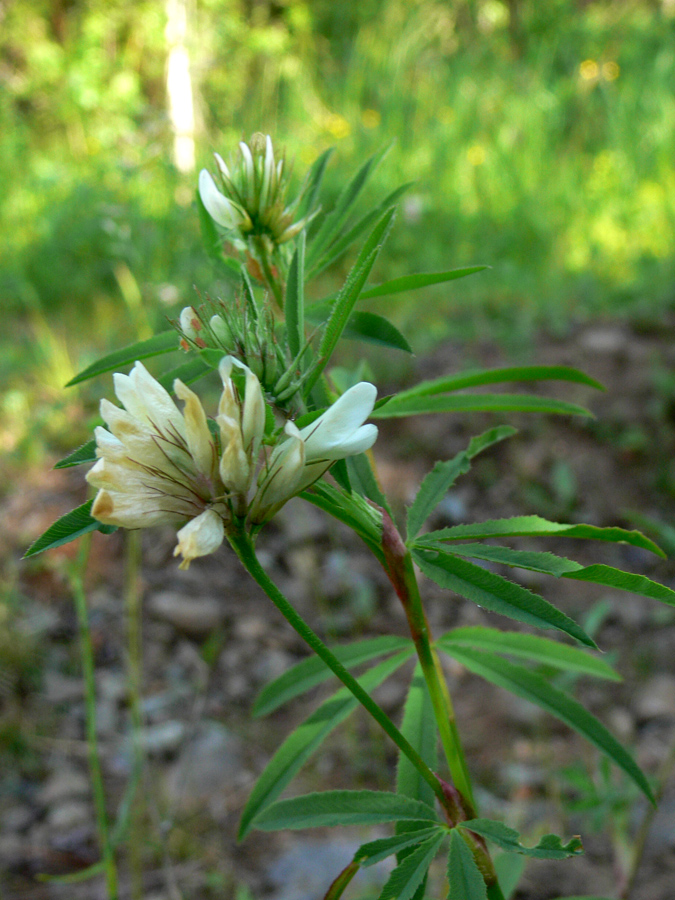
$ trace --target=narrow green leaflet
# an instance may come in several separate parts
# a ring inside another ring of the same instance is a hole
[[[516,433],[514,428],[506,426],[491,429],[479,436],[472,439],[467,450],[461,452],[452,459],[437,463],[429,474],[425,477],[415,498],[407,513],[407,532],[409,541],[415,538],[424,523],[442,500],[447,492],[459,476],[468,472],[471,466],[471,460],[486,448]]]
[[[382,530],[382,514],[377,510],[359,493],[348,493],[325,482],[321,481],[315,483],[310,490],[302,492],[300,496],[351,527],[367,545],[380,562],[384,564],[384,556],[381,544]]]
[[[644,774],[624,748],[599,721],[578,702],[550,684],[542,677],[529,669],[509,662],[491,653],[467,648],[454,648],[452,656],[470,670],[491,682],[541,707],[575,730],[604,753],[629,776],[650,800],[654,802],[651,789]]]
[[[354,861],[364,867],[369,867],[400,851],[422,843],[438,833],[440,825],[407,831],[406,833],[378,840],[362,845],[355,854]]]
[[[595,643],[578,624],[540,596],[519,585],[447,552],[423,549],[417,545],[412,551],[414,558],[424,573],[442,587],[452,591],[484,608],[536,627],[547,629],[554,628],[562,631],[591,647],[595,648]]]
[[[141,341],[107,355],[89,366],[69,381],[65,387],[72,386],[90,379],[106,372],[134,363],[135,361],[170,352],[178,349],[179,339],[177,333],[173,330],[169,330],[156,335],[149,339]]]
[[[312,655],[293,666],[263,688],[253,705],[253,714],[258,717],[266,715],[294,698],[303,694],[315,686],[335,677],[320,658]],[[349,669],[382,656],[406,649],[412,653],[413,647],[411,639],[389,635],[384,635],[376,638],[356,641],[340,647],[331,647],[332,652],[345,667]]]
[[[432,771],[436,771],[438,767],[437,741],[438,737],[431,699],[419,663],[415,669],[404,707],[401,732],[422,758]],[[425,803],[433,809],[435,802],[435,797],[430,785],[426,782],[404,754],[399,753],[396,785],[398,793]]]
[[[460,823],[460,828],[471,831],[496,844],[506,852],[519,854],[534,858],[555,859],[562,859],[583,854],[583,848],[579,837],[573,837],[567,844],[563,844],[560,837],[552,834],[544,835],[535,847],[527,848],[520,841],[520,833],[499,821],[483,818],[477,818]]]
[[[67,468],[88,463],[96,462],[97,458],[96,453],[96,440],[92,439],[84,444],[54,465],[55,469]]]
[[[510,900],[516,889],[520,881],[525,868],[527,860],[524,856],[505,852],[497,853],[493,858],[493,861],[499,884],[505,900]]]
[[[24,555],[24,559],[30,557],[49,549],[53,549],[76,539],[94,530],[98,530],[106,534],[114,532],[116,527],[103,524],[91,516],[90,511],[94,500],[91,499],[58,519],[33,543]]]
[[[385,210],[396,204],[400,196],[411,187],[414,182],[409,182],[398,187],[389,194],[374,208],[360,219],[346,232],[331,244],[325,253],[315,264],[309,273],[309,277],[314,277],[342,256],[348,249],[382,214]]]
[[[396,209],[390,209],[380,219],[364,245],[342,288],[336,297],[317,352],[320,361],[305,386],[306,394],[310,391],[329,361],[347,323],[391,227]]]
[[[363,453],[356,456],[348,457],[346,461],[350,481],[354,491],[386,510],[393,518],[393,514],[387,499],[380,487],[367,453]]]
[[[630,531],[616,527],[600,527],[588,525],[574,525],[552,522],[535,515],[527,515],[470,524],[457,525],[426,534],[417,540],[417,544],[439,541],[451,541],[499,537],[534,536],[546,537],[554,535],[567,538],[575,538],[628,544],[645,549],[664,558],[663,551],[652,541],[636,530]]]
[[[475,558],[550,575],[560,577],[567,573],[583,569],[582,565],[576,562],[548,552],[524,551],[519,551],[504,547],[479,543],[453,545],[452,552],[463,557]],[[438,540],[434,545],[439,548],[445,545]],[[432,546],[430,541],[427,545]]]
[[[419,289],[424,287],[459,279],[484,270],[490,266],[480,265],[433,273],[419,273],[402,276],[374,286],[363,292],[362,297],[366,299],[390,295]]]
[[[602,564],[594,564],[566,574],[562,577],[590,582],[638,594],[670,605],[675,607],[675,591],[642,575],[627,572]]]
[[[287,339],[291,358],[297,357],[305,343],[304,322],[304,283],[305,233],[303,230],[298,237],[297,246],[290,265],[288,277],[284,305]]]
[[[305,763],[311,757],[328,735],[358,707],[358,701],[347,688],[342,688],[327,700],[285,740],[273,756],[255,784],[241,816],[238,838],[243,839],[250,830],[254,819],[260,812],[277,798]],[[405,662],[410,657],[410,651],[404,651],[374,667],[358,679],[362,687],[370,693]]]
[[[564,381],[582,384],[604,391],[603,385],[584,373],[574,368],[562,366],[522,366],[520,367],[504,367],[490,370],[474,369],[428,381],[423,381],[398,395],[405,398],[447,393],[468,388],[500,383],[516,382]],[[363,293],[362,298],[373,296],[369,290]]]
[[[453,629],[442,636],[436,642],[437,647],[452,656],[455,649],[466,647],[494,652],[522,658],[562,670],[620,682],[622,677],[605,661],[587,652],[560,642],[539,636],[478,626]]]
[[[540,413],[592,417],[592,413],[579,405],[550,398],[524,394],[472,394],[407,396],[398,394],[382,400],[373,411],[372,418],[390,418],[421,414],[453,412],[517,412]]]
[[[409,353],[413,352],[412,348],[402,333],[388,320],[382,316],[369,312],[356,311],[352,313],[345,327],[342,335],[343,339],[357,340],[398,350]]]
[[[447,872],[449,887],[448,900],[487,900],[487,891],[485,882],[470,850],[467,844],[455,828],[451,833]]]
[[[318,230],[311,238],[307,256],[307,266],[311,270],[316,262],[321,256],[326,246],[338,237],[342,228],[371,173],[387,152],[388,147],[370,157],[347,184],[339,196],[333,209],[325,216]]]
[[[302,197],[298,209],[299,216],[302,217],[309,213],[314,209],[323,180],[327,164],[334,151],[332,147],[322,153],[313,163],[308,173],[306,185],[303,186]]]
[[[439,830],[436,834],[421,844],[411,853],[405,856],[398,866],[394,869],[377,900],[411,900],[419,886],[424,880],[430,866],[447,834],[444,830]]]
[[[406,798],[394,793],[375,791],[345,791],[337,790],[309,794],[278,801],[266,808],[254,822],[254,827],[259,830],[272,831],[289,828],[294,830],[317,827],[334,827],[340,825],[374,824],[406,820],[439,824],[439,820],[434,811],[425,804]]]
[[[211,371],[212,367],[200,357],[190,359],[179,366],[172,369],[165,373],[157,379],[162,386],[168,391],[173,391],[173,387],[174,381],[178,378],[186,384],[190,384],[195,382]]]

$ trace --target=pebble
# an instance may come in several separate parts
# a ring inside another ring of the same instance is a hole
[[[53,773],[43,785],[38,793],[37,800],[39,804],[45,807],[57,806],[67,800],[78,799],[90,796],[90,782],[86,775],[74,769],[64,767]]]
[[[91,808],[88,803],[78,800],[69,800],[50,809],[47,818],[47,823],[51,828],[63,831],[68,831],[81,825],[85,824],[90,820],[91,812]]]
[[[200,598],[190,597],[183,594],[166,591],[152,595],[149,601],[150,612],[157,618],[170,624],[175,628],[194,638],[204,638],[217,628],[222,625],[226,617],[226,610],[223,604],[213,598]]]
[[[16,805],[3,810],[1,827],[3,832],[10,832],[17,833],[25,831],[34,822],[36,815],[35,811],[32,807],[24,805]]]
[[[642,720],[646,720],[663,717],[675,717],[675,676],[666,673],[662,673],[652,677],[638,693],[635,703],[635,711],[638,718]]]
[[[176,751],[184,739],[186,728],[185,724],[178,720],[170,720],[142,728],[137,735],[140,745],[149,756],[159,756],[168,755]]]
[[[78,677],[65,676],[56,671],[48,671],[44,673],[43,684],[43,690],[49,703],[54,704],[58,704],[73,703],[81,699],[84,695],[84,687],[83,680]]]

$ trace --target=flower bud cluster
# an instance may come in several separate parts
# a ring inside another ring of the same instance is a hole
[[[269,251],[291,240],[305,227],[312,216],[295,219],[296,211],[302,196],[302,191],[291,203],[287,204],[288,178],[283,157],[276,161],[271,137],[255,133],[249,143],[239,142],[240,157],[230,169],[219,155],[215,154],[217,169],[215,180],[207,170],[202,170],[199,177],[199,192],[205,208],[214,221],[229,232],[234,243],[240,242],[246,249],[249,236],[265,241]]]
[[[376,395],[375,386],[364,382],[354,386],[312,423],[300,430],[289,420],[282,431],[266,436],[267,410],[259,379],[250,368],[231,356],[223,357],[219,369],[223,386],[216,417],[210,424],[198,396],[177,378],[174,383],[174,395],[185,404],[181,412],[169,394],[138,361],[129,375],[114,374],[114,387],[123,409],[103,399],[100,412],[107,426],[95,429],[98,460],[86,477],[98,491],[92,507],[92,515],[103,523],[129,528],[184,524],[178,532],[175,554],[183,557],[180,568],[186,568],[192,559],[214,552],[232,527],[258,528],[267,521],[292,497],[316,481],[335,461],[371,448],[377,436],[377,427],[363,424],[372,411]]]

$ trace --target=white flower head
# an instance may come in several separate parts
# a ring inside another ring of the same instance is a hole
[[[191,561],[195,558],[213,553],[219,548],[224,539],[224,525],[223,520],[213,509],[209,509],[190,521],[177,532],[178,543],[174,551],[174,556],[182,555],[183,558],[179,566],[180,569],[187,569]]]

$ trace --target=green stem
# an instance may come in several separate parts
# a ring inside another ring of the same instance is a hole
[[[105,793],[96,729],[96,695],[94,654],[89,625],[87,603],[82,576],[86,568],[92,535],[88,535],[83,538],[77,559],[67,570],[76,610],[85,691],[86,733],[88,757],[101,850],[103,860],[108,900],[118,900],[118,877],[106,808]]]
[[[229,535],[229,540],[238,557],[248,572],[263,590],[298,634],[325,663],[371,715],[415,767],[422,777],[430,786],[444,809],[448,806],[441,783],[417,752],[400,732],[391,720],[300,616],[267,574],[258,561],[252,541],[244,531],[240,530]]]
[[[256,237],[254,244],[265,280],[267,286],[272,293],[280,311],[283,311],[284,307],[283,289],[273,272],[269,257],[268,250],[262,239]]]
[[[390,517],[384,511],[383,518],[383,546],[386,564],[385,568],[402,603],[423,673],[429,692],[445,755],[452,779],[464,802],[467,818],[475,818],[476,812],[471,781],[457,726],[452,702],[436,651],[432,645],[429,625],[422,602],[410,552],[405,546]]]

